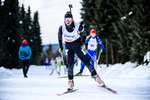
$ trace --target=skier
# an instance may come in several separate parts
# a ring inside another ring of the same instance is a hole
[[[44,65],[44,59],[42,57],[41,61],[41,65]]]
[[[73,89],[74,85],[73,77],[74,77],[73,69],[74,67],[74,55],[76,54],[89,70],[91,74],[92,77],[94,77],[94,79],[100,84],[98,85],[105,86],[104,82],[102,81],[92,65],[91,66],[89,59],[88,61],[88,56],[81,50],[86,48],[85,47],[84,43],[86,38],[86,32],[82,25],[75,22],[74,23],[73,17],[70,11],[68,11],[64,16],[64,23],[63,25],[59,27],[58,35],[59,47],[59,51],[62,55],[63,51],[62,40],[62,35],[64,35],[66,52],[68,65],[68,87],[67,89],[68,91]]]
[[[52,75],[54,71],[58,66],[59,68],[59,72],[57,72],[59,76],[60,75],[61,67],[62,59],[60,55],[58,57],[57,56],[55,60],[56,62],[56,66],[55,67],[50,74],[51,75]]]
[[[22,42],[22,45],[20,46],[18,56],[19,54],[19,59],[21,59],[23,64],[23,73],[25,78],[27,78],[27,73],[29,68],[30,62],[31,53],[32,53],[30,48],[31,47],[27,45],[27,41],[25,38]]]
[[[55,61],[52,57],[50,62],[51,66],[52,71],[55,66],[56,66]]]
[[[85,45],[88,44],[88,46],[87,50],[89,54],[87,54],[89,59],[91,54],[91,57],[92,55],[91,62],[93,66],[94,67],[95,67],[94,64],[94,59],[96,58],[97,46],[98,42],[100,46],[101,44],[101,49],[99,51],[101,54],[104,48],[104,45],[100,39],[96,36],[96,30],[92,29],[90,32],[90,33],[89,37],[88,35],[85,43]],[[81,61],[81,65],[80,72],[75,75],[82,75],[82,73],[85,67],[85,66]]]
[[[50,70],[49,63],[49,59],[47,58],[46,57],[45,62],[46,69],[49,68]]]

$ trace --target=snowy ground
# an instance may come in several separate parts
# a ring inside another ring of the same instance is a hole
[[[117,91],[119,93],[115,94],[114,94],[102,88],[98,88],[96,85],[98,84],[89,76],[79,77],[75,77],[74,80],[75,88],[79,89],[79,90],[73,93],[68,94],[60,96],[57,96],[57,93],[61,93],[65,91],[66,91],[67,85],[67,78],[58,78],[58,76],[56,72],[53,73],[53,75],[49,76],[50,71],[52,70],[47,70],[46,71],[45,66],[39,66],[31,65],[28,74],[28,78],[24,78],[23,76],[22,69],[17,70],[17,69],[10,70],[2,67],[0,67],[0,100],[92,100],[90,99],[97,100],[150,100],[150,67],[140,65],[139,67],[135,67],[135,64],[129,62],[123,65],[121,64],[116,64],[111,66],[107,68],[106,65],[102,65],[101,64],[102,68],[97,67],[97,71],[107,86]],[[75,66],[74,70],[74,74],[78,72],[80,68],[79,66]],[[86,67],[83,74],[90,75]],[[61,76],[64,76],[63,68],[62,66]]]

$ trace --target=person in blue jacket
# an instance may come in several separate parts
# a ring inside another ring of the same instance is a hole
[[[32,53],[30,48],[31,47],[27,45],[27,41],[25,38],[22,42],[21,47],[20,45],[18,56],[19,54],[19,59],[21,59],[23,64],[23,73],[25,78],[27,78],[27,73],[29,68],[30,62],[30,58]]]
[[[89,59],[90,57],[91,59],[91,63],[93,66],[94,68],[94,60],[92,60],[96,58],[97,46],[98,43],[101,47],[99,51],[101,53],[102,52],[104,48],[104,44],[102,42],[96,35],[96,31],[97,30],[93,29],[90,31],[90,35],[88,36],[87,37],[86,42],[85,40],[85,44],[88,44],[88,46],[87,50],[89,54],[87,54]],[[84,71],[85,66],[83,62],[81,62],[81,65],[80,72],[79,72],[75,75],[82,75],[83,69]],[[91,54],[92,58],[90,56]]]

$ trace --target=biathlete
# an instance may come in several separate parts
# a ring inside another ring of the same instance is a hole
[[[88,44],[87,52],[90,54],[87,54],[89,59],[91,59],[91,64],[94,66],[92,67],[96,67],[94,65],[94,59],[96,59],[97,45],[98,43],[101,47],[99,51],[101,54],[104,48],[104,45],[100,39],[96,36],[96,30],[92,29],[90,32],[90,33],[89,37],[88,35],[85,43],[85,45]],[[82,75],[83,69],[84,71],[85,66],[83,62],[81,62],[81,65],[80,72],[79,72],[75,75]],[[90,56],[91,54],[92,58]]]
[[[55,60],[56,62],[56,66],[55,67],[50,74],[51,76],[53,74],[54,70],[56,70],[57,67],[59,67],[59,73],[57,70],[57,72],[59,76],[61,71],[61,67],[62,59],[60,55],[58,57],[57,56]]]
[[[56,66],[55,61],[52,57],[50,62],[51,66],[51,70],[54,70],[52,69]]]
[[[91,66],[89,59],[88,61],[88,56],[81,50],[84,49],[85,49],[85,45],[84,45],[86,37],[86,32],[82,25],[75,22],[74,23],[73,17],[70,11],[68,12],[64,15],[64,23],[63,25],[59,27],[58,35],[59,47],[59,51],[62,55],[63,51],[62,40],[62,36],[64,36],[65,42],[65,49],[67,57],[68,67],[68,87],[67,89],[68,91],[73,89],[74,85],[74,80],[73,82],[74,75],[73,71],[74,65],[74,58],[75,54],[76,54],[89,70],[91,74],[92,77],[98,82],[100,86],[105,86],[105,84],[101,79],[92,65]]]

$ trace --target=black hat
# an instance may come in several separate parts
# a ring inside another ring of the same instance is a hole
[[[64,16],[64,18],[69,17],[73,18],[72,14],[70,13],[66,13]]]

